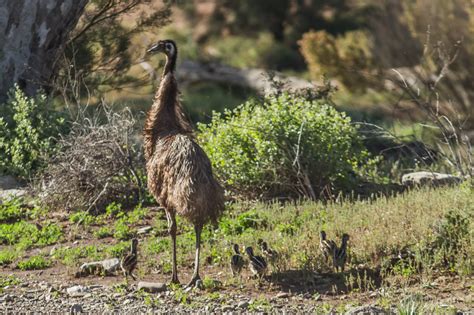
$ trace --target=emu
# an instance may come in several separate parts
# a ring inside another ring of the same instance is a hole
[[[196,240],[196,245],[194,272],[191,280],[187,286],[194,286],[200,278],[199,271],[199,259],[202,227],[209,221],[216,223],[224,208],[224,196],[223,189],[214,177],[210,161],[203,149],[196,143],[191,125],[184,113],[179,97],[178,85],[175,76],[175,72],[178,50],[175,42],[171,40],[160,40],[146,52],[151,53],[163,53],[166,57],[166,62],[158,89],[152,106],[147,115],[144,130],[144,145],[147,175],[147,184],[150,191],[159,204],[165,208],[169,231],[172,241],[172,283],[179,283],[177,270],[176,253],[176,235],[177,229],[176,214],[185,218],[194,225]]]

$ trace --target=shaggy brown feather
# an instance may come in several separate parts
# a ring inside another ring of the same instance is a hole
[[[193,277],[189,285],[194,285],[199,278],[199,259],[201,231],[204,224],[210,221],[216,222],[224,207],[224,196],[222,188],[213,176],[211,164],[203,149],[196,143],[191,126],[178,99],[178,89],[176,80],[173,73],[177,56],[177,48],[175,43],[170,40],[158,42],[149,52],[158,51],[166,54],[167,60],[162,78],[153,104],[147,116],[144,131],[144,144],[148,182],[148,188],[160,205],[164,207],[167,214],[169,229],[172,240],[173,259],[172,282],[178,282],[176,260],[176,225],[175,214],[181,215],[194,224],[196,236],[196,257]]]

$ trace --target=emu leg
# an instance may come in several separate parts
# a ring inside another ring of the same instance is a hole
[[[172,242],[172,276],[171,283],[179,284],[179,282],[177,272],[176,250],[176,238],[177,226],[174,212],[170,212],[166,212],[168,222],[169,232],[171,236]]]
[[[194,272],[191,280],[187,285],[187,287],[191,287],[195,285],[197,280],[201,279],[199,275],[199,264],[200,248],[201,236],[202,226],[200,225],[195,225],[196,243],[196,252],[195,257]]]

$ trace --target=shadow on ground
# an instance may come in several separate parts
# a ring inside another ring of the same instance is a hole
[[[313,271],[303,270],[290,270],[274,273],[269,277],[268,281],[280,288],[281,291],[295,293],[324,294],[328,295],[346,293],[355,289],[359,289],[359,291],[372,290],[381,287],[381,277],[379,271],[368,268],[362,268],[358,269],[354,269],[341,273],[318,273]]]

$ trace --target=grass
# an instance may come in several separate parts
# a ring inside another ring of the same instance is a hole
[[[272,248],[278,251],[279,259],[270,266],[270,278],[275,279],[287,271],[297,271],[302,274],[329,270],[319,251],[319,230],[324,229],[330,238],[339,242],[342,234],[347,232],[351,237],[349,244],[349,260],[346,272],[333,277],[344,286],[329,288],[334,294],[346,290],[351,294],[359,294],[372,291],[381,285],[385,288],[395,288],[418,283],[429,283],[439,275],[455,275],[463,280],[473,275],[472,253],[473,249],[473,189],[465,184],[460,187],[414,190],[395,197],[383,197],[352,202],[342,200],[326,203],[300,200],[292,203],[268,202],[239,202],[229,203],[217,229],[206,226],[202,236],[201,264],[203,269],[210,264],[224,272],[224,278],[216,279],[203,275],[203,285],[210,298],[219,300],[221,289],[244,287],[228,271],[228,262],[232,253],[231,244],[237,243],[241,246],[253,246],[257,254],[261,254],[257,244],[258,237],[266,240]],[[29,252],[20,250],[26,243],[30,248],[59,243],[62,231],[57,224],[49,223],[40,228],[25,220],[0,225],[0,239],[5,244],[12,244],[0,250],[0,265],[12,267],[16,261],[19,270],[43,269],[59,263],[71,267],[76,267],[85,262],[123,256],[130,246],[129,238],[137,226],[150,223],[151,215],[150,210],[140,207],[127,211],[119,205],[110,205],[104,215],[95,217],[91,227],[84,230],[88,238],[116,237],[111,244],[102,242],[86,245],[58,246],[49,257],[38,255],[27,258],[21,257]],[[155,234],[140,237],[139,252],[141,262],[138,266],[137,274],[146,275],[153,271],[158,271],[167,277],[171,274],[170,239],[167,235],[166,220],[153,213]],[[194,259],[194,230],[190,224],[178,216],[178,267],[191,266]],[[394,300],[391,296],[399,293],[391,293],[379,302],[385,305],[396,305],[400,313],[408,314],[419,309],[442,313],[445,309],[440,310],[428,307],[425,302],[414,299]],[[176,302],[190,307],[193,302],[188,293],[179,288],[172,288]],[[259,296],[249,306],[249,310],[264,311],[270,306],[263,296]],[[409,248],[414,257],[385,266],[403,248]],[[372,270],[381,270],[382,283],[373,279]],[[116,226],[124,226],[128,234],[118,235]],[[317,308],[322,310],[333,306],[322,303]],[[149,304],[159,303],[153,297],[149,296]],[[28,235],[34,235],[28,243],[24,242]],[[94,226],[98,220],[106,225]],[[7,225],[10,234],[5,235]]]
[[[0,266],[5,266],[10,264],[18,257],[18,253],[15,251],[11,249],[4,249],[0,251]]]
[[[25,260],[20,261],[17,266],[19,269],[24,271],[27,270],[36,270],[45,269],[51,266],[51,262],[42,256],[33,256]]]
[[[12,223],[0,224],[0,244],[11,245],[16,245],[20,249],[27,249],[33,247],[41,247],[57,243],[62,238],[62,229],[57,225],[53,223],[47,223],[43,226],[39,226],[23,221]]]
[[[396,197],[381,197],[375,200],[364,200],[353,202],[324,203],[305,201],[294,204],[266,203],[237,203],[230,205],[217,230],[206,229],[203,234],[204,243],[202,253],[203,257],[212,257],[212,263],[225,267],[231,252],[230,245],[235,242],[256,247],[256,239],[260,237],[268,241],[271,246],[277,250],[284,259],[282,263],[286,269],[310,270],[322,270],[327,269],[320,256],[318,233],[321,229],[326,230],[329,237],[338,241],[343,233],[349,233],[351,237],[349,245],[351,267],[360,264],[376,268],[404,248],[409,247],[416,253],[417,262],[432,266],[437,264],[441,267],[442,260],[431,259],[437,255],[448,256],[451,249],[458,253],[448,265],[443,266],[462,276],[472,274],[472,265],[468,253],[472,251],[472,235],[465,233],[452,240],[460,244],[451,248],[447,244],[437,244],[440,235],[447,232],[440,232],[439,226],[448,223],[452,212],[461,217],[466,231],[472,231],[472,215],[474,209],[471,187],[413,191]],[[192,261],[194,240],[193,233],[188,227],[180,224],[181,233],[178,238],[179,257],[184,255],[184,261]],[[159,244],[154,240],[143,245],[143,254],[151,256],[169,251],[169,243],[164,240]],[[402,264],[395,266],[393,272],[408,278],[415,276],[420,271],[412,266]],[[367,290],[373,286],[368,279],[363,279],[363,274],[360,279],[355,278],[346,280],[355,288],[363,287]],[[447,229],[460,229],[460,225],[452,222]],[[159,255],[166,260],[170,256]]]

